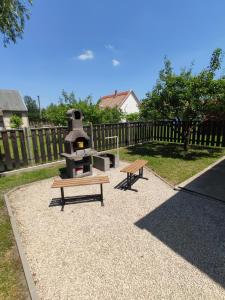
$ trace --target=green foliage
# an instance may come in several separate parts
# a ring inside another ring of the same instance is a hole
[[[137,121],[140,120],[140,114],[138,113],[129,113],[131,114],[127,114],[125,115],[126,121],[131,122]]]
[[[155,119],[160,118],[167,119],[176,118],[182,120],[187,121],[187,126],[183,129],[184,135],[185,147],[188,145],[189,141],[191,126],[191,122],[195,120],[203,121],[212,110],[215,112],[225,108],[225,77],[218,77],[216,72],[220,69],[222,60],[222,49],[215,49],[211,57],[209,66],[197,74],[193,74],[192,68],[187,69],[183,68],[179,74],[174,73],[171,63],[166,57],[164,61],[164,68],[159,72],[159,77],[153,90],[147,94],[141,105],[141,115],[143,119],[153,118]]]
[[[23,122],[21,117],[15,114],[11,116],[10,120],[10,124],[12,128],[20,128],[22,126]]]
[[[222,49],[216,49],[212,54],[210,61],[210,65],[197,74],[192,74],[192,68],[186,69],[182,69],[179,74],[175,74],[170,61],[166,57],[164,61],[164,68],[160,71],[158,80],[152,91],[146,94],[146,98],[142,101],[141,108],[141,115],[144,119],[153,118],[155,119],[160,118],[167,118],[165,119],[177,118],[188,121],[197,120],[204,120],[205,117],[211,109],[218,110],[225,107],[225,80],[223,77],[217,78],[215,73],[221,68],[222,54]]]
[[[17,38],[22,38],[22,35],[24,30],[25,20],[30,18],[29,17],[29,11],[24,2],[28,2],[28,4],[32,4],[32,0],[21,1],[17,0],[1,0],[0,3],[0,32],[2,33],[3,37],[3,43],[5,47],[11,41],[15,43],[16,43]]]
[[[29,96],[25,96],[24,99],[24,101],[28,110],[28,117],[30,121],[32,121],[36,122],[40,120],[40,114],[38,106],[35,100],[33,99]]]
[[[84,116],[84,123],[92,122],[93,124],[106,123],[116,123],[121,121],[122,116],[122,112],[115,108],[109,109],[111,108],[101,109],[99,108],[98,104],[92,104],[92,98],[89,96],[84,99],[79,99],[77,100],[74,93],[68,93],[63,90],[62,95],[59,100],[59,104],[50,104],[46,109],[42,110],[43,119],[48,122],[52,123],[56,125],[67,125],[67,118],[66,113],[68,109],[74,108],[79,109],[83,112]]]

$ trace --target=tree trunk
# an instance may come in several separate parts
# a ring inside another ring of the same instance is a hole
[[[191,128],[191,123],[189,122],[185,122],[184,127],[184,134],[183,132],[184,140],[184,150],[187,151],[188,151],[189,147],[190,138]]]

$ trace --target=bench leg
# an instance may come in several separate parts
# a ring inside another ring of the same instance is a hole
[[[131,178],[132,174],[131,173],[127,173],[127,188],[130,189],[131,189]]]
[[[139,178],[141,178],[147,180],[149,179],[145,177],[143,175],[143,169],[144,171],[143,166],[140,170],[139,168]]]
[[[100,184],[100,190],[101,192],[100,196],[101,206],[104,206],[103,199],[103,186],[104,185]]]
[[[139,168],[139,177],[142,178],[143,176],[143,166],[140,170]]]
[[[61,211],[65,210],[64,209],[65,201],[64,194],[64,190],[61,186],[61,205],[62,203]]]

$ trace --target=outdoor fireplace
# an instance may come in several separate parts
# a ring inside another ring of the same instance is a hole
[[[66,158],[66,166],[67,176],[72,178],[75,177],[81,177],[85,176],[92,175],[92,155],[98,153],[91,148],[91,142],[90,138],[84,130],[82,122],[83,118],[83,114],[80,110],[72,109],[67,112],[68,120],[68,128],[69,132],[65,138],[65,152],[60,155]]]

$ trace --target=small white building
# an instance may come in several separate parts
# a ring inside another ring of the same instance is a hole
[[[21,117],[22,119],[22,127],[29,127],[28,113],[27,108],[19,92],[15,90],[10,90],[0,89],[0,129],[4,128],[9,129],[11,124],[10,123],[10,119],[13,115],[17,115]]]
[[[140,101],[139,100],[135,94],[134,91],[130,90],[130,91],[119,92],[115,91],[115,93],[111,95],[104,96],[100,98],[99,107],[104,109],[108,107],[111,108],[118,107],[116,108],[121,109],[122,112],[126,114],[137,113],[139,112]]]

